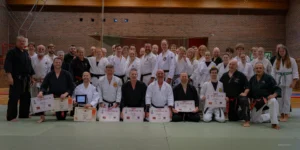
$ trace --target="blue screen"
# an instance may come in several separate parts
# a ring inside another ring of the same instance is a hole
[[[86,100],[84,99],[87,97],[83,96],[77,96],[77,102],[80,103],[85,103]]]

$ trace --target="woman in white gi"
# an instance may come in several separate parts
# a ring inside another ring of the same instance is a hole
[[[110,64],[111,64],[114,66],[114,70],[115,76],[119,77],[121,80],[123,84],[125,82],[126,70],[126,63],[127,59],[126,58],[122,56],[122,49],[120,45],[117,45],[116,48],[116,55],[111,58]]]
[[[129,58],[126,63],[126,81],[129,80],[130,75],[129,77],[130,71],[133,67],[134,68],[137,70],[138,77],[137,78],[139,81],[140,77],[140,60],[137,56],[136,58],[136,51],[132,50],[129,50]]]
[[[228,54],[224,54],[223,57],[223,62],[221,63],[217,66],[218,70],[218,80],[221,78],[224,73],[229,71],[229,64],[228,66],[229,62],[229,58],[230,59]]]
[[[88,57],[88,60],[91,67],[90,66],[91,80],[92,84],[95,86],[97,85],[97,81],[98,83],[100,77],[105,75],[105,68],[108,63],[109,65],[109,63],[106,57],[103,57],[102,50],[103,49],[97,48],[95,52],[95,56],[97,57]]]
[[[217,80],[218,73],[218,69],[216,68],[212,68],[209,70],[210,74],[211,81],[208,81],[204,83],[201,89],[200,97],[202,101],[205,101],[208,94],[218,93],[223,93],[223,83]],[[221,122],[225,122],[224,111],[223,113],[223,108],[219,108],[207,107],[205,106],[203,113],[203,121],[208,122],[210,122],[212,119],[214,114],[214,116],[216,121]]]
[[[240,57],[241,61],[238,62],[238,71],[242,72],[247,77],[248,81],[249,81],[252,76],[254,75],[254,71],[252,66],[251,64],[247,62],[246,56],[245,54],[241,54]]]
[[[150,83],[150,81],[153,69],[154,69],[156,62],[156,55],[151,52],[151,44],[149,43],[145,43],[145,54],[146,55],[142,56],[141,61],[141,65],[140,69],[141,73],[141,78],[139,79],[147,85],[151,84]]]
[[[174,75],[173,82],[172,86],[174,87],[180,83],[181,82],[179,76],[180,78],[180,74],[184,72],[189,73],[187,74],[192,74],[193,67],[191,63],[189,58],[186,57],[186,49],[183,47],[179,47],[179,51],[178,58],[176,61],[175,73]]]
[[[162,51],[157,57],[157,59],[155,67],[152,72],[152,76],[150,82],[153,82],[155,78],[157,70],[160,69],[161,69],[164,71],[165,75],[165,81],[170,84],[173,78],[175,70],[175,65],[176,61],[175,54],[168,49],[168,43],[166,39],[164,39],[161,41],[161,45]]]
[[[89,72],[84,72],[83,75],[83,83],[77,86],[74,91],[72,97],[72,98],[76,103],[76,96],[79,95],[86,95],[86,99],[87,98],[85,106],[86,108],[91,107],[96,107],[98,103],[99,99],[99,94],[96,90],[96,87],[91,84],[90,85],[91,77],[91,76]]]
[[[293,88],[295,87],[296,83],[299,78],[298,67],[296,62],[294,58],[290,57],[286,46],[280,45],[279,48],[276,59],[274,63],[273,68],[272,75],[275,79],[280,88],[282,89],[281,98],[278,98],[279,106],[279,110],[281,115],[280,117],[280,121],[285,122],[288,120],[288,115],[290,111],[290,102]]]
[[[253,67],[254,69],[254,67],[257,62],[261,62],[264,66],[265,72],[266,73],[270,75],[272,71],[272,65],[269,60],[265,58],[264,53],[264,49],[263,47],[259,47],[257,51],[257,58],[252,61],[251,63]]]
[[[205,52],[208,51],[207,47],[205,45],[201,45],[196,53],[196,57],[195,57],[198,62],[204,62],[205,60]]]
[[[44,78],[51,70],[52,61],[47,57],[45,55],[45,51],[46,49],[44,45],[41,45],[37,46],[37,55],[32,57],[32,59],[31,57],[32,67],[35,73],[33,76],[33,83],[31,87],[31,97],[36,97],[36,95],[38,95],[39,90]]]
[[[254,61],[258,56],[258,47],[252,47],[251,52],[252,50],[252,57]],[[254,66],[253,65],[253,67],[254,67]]]
[[[121,99],[121,89],[122,83],[121,79],[113,75],[114,73],[114,66],[109,64],[109,65],[106,66],[106,75],[102,77],[99,79],[99,83],[97,86],[97,90],[99,93],[99,101],[100,107],[111,107],[115,108],[119,106]]]
[[[187,56],[191,62],[192,66],[193,64],[193,68],[192,72],[188,73],[189,76],[191,76],[193,72],[197,69],[198,63],[198,62],[195,58],[195,53],[193,48],[189,48],[187,51]]]

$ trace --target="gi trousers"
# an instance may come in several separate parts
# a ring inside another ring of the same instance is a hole
[[[214,108],[206,107],[203,113],[203,121],[206,122],[210,122],[213,118],[214,115],[214,119],[219,122],[225,122],[225,118],[223,110],[223,108]]]
[[[199,113],[186,113],[181,112],[177,113],[173,113],[172,118],[172,122],[176,122],[187,121],[194,122],[198,122],[200,121],[200,117]]]
[[[29,90],[29,76],[28,78],[24,78],[20,79],[16,78],[13,78],[14,82],[14,84],[12,85],[10,85],[9,92],[9,97],[7,109],[7,121],[10,121],[17,118],[18,110],[18,101],[20,98],[19,113],[19,118],[29,118],[30,108],[30,98],[31,98]]]
[[[249,102],[247,97],[243,97],[239,96],[238,98],[229,98],[229,100],[228,117],[229,121],[236,121],[241,120],[250,121],[250,113]]]
[[[291,99],[292,91],[293,89],[286,86],[280,86],[281,90],[282,88],[281,98],[278,98],[279,108],[280,115],[281,114],[289,114],[291,109],[291,101],[290,103]]]
[[[267,101],[269,102],[266,104],[258,110],[254,107],[251,112],[251,117],[250,121],[254,123],[262,123],[271,121],[271,124],[279,124],[277,116],[278,116],[278,112],[279,108],[277,100],[274,98],[271,99]],[[269,108],[269,112],[263,114],[263,108],[266,106],[270,107]]]

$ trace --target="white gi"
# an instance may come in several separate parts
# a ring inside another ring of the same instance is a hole
[[[248,82],[253,75],[254,75],[254,71],[252,65],[250,63],[246,63],[245,66],[242,62],[238,62],[238,71],[242,72],[247,78],[248,80]]]
[[[276,81],[276,82],[281,89],[282,91],[281,96],[283,97],[279,98],[278,97],[280,115],[281,114],[289,114],[290,110],[290,101],[293,89],[289,86],[293,83],[293,79],[299,79],[298,67],[296,62],[295,59],[290,57],[291,64],[291,68],[286,68],[286,63],[283,67],[282,60],[280,63],[280,67],[278,71],[276,68],[276,64],[277,60],[275,60],[273,67],[272,75]]]
[[[254,59],[251,63],[254,69],[256,68],[254,68],[256,63],[261,62],[264,66],[264,72],[270,75],[271,75],[272,71],[272,65],[268,59],[264,58],[261,60],[260,61],[258,58]]]
[[[267,101],[269,102],[266,104],[257,111],[258,110],[254,107],[251,112],[251,115],[250,122],[257,123],[263,123],[271,121],[271,124],[279,124],[277,116],[278,116],[278,103],[276,99],[274,98],[271,99]],[[263,108],[266,106],[270,107],[269,108],[269,110],[265,110],[267,111],[263,113]]]
[[[165,74],[165,80],[167,80],[169,78],[173,79],[174,74],[175,70],[175,61],[176,63],[175,58],[176,60],[175,55],[175,54],[169,50],[167,50],[163,56],[163,53],[160,53],[157,57],[156,65],[155,66],[152,72],[152,77],[156,77],[156,73],[158,69],[160,69],[164,70]]]
[[[120,103],[121,99],[121,92],[122,80],[115,76],[112,77],[111,83],[109,83],[109,82],[106,75],[102,77],[100,77],[97,87],[97,90],[99,94],[99,103],[105,102],[108,103],[113,103],[117,102]]]
[[[136,57],[133,62],[132,61],[130,65],[130,59],[127,60],[126,65],[126,80],[124,81],[127,81],[130,76],[129,77],[130,73],[130,70],[133,68],[137,69],[137,73],[138,77],[137,75],[137,80],[140,80],[141,73],[140,72],[140,59]]]
[[[96,87],[91,84],[89,84],[87,88],[83,85],[85,84],[83,83],[79,85],[75,88],[75,89],[73,93],[72,97],[75,101],[76,97],[76,95],[86,95],[87,97],[87,104],[91,104],[94,107],[96,107],[98,103],[99,99],[99,94],[96,89]]]
[[[190,61],[189,58],[185,58],[187,59],[185,61],[183,58],[180,60],[177,59],[176,61],[175,68],[175,72],[173,80],[173,82],[172,86],[174,87],[180,83],[181,83],[181,81],[179,77],[180,77],[180,73],[187,72],[185,73],[192,74],[193,68],[193,66]]]
[[[200,64],[200,62],[205,62],[205,57],[203,56],[197,60]]]
[[[31,97],[36,97],[39,91],[40,85],[41,87],[42,82],[45,77],[51,70],[52,61],[47,58],[48,57],[43,56],[43,57],[40,61],[37,55],[36,56],[31,58],[32,66],[35,73],[33,76],[33,78],[37,81],[31,88]]]
[[[35,53],[31,56],[30,57],[31,59],[36,56],[37,56],[37,53],[33,52]]]
[[[107,57],[108,61],[111,62],[112,58],[116,55],[111,55]]]
[[[225,122],[225,118],[223,110],[223,108],[215,108],[205,107],[203,113],[203,121],[208,122],[210,122],[212,119],[214,113],[215,119],[216,121],[221,122]],[[218,82],[216,90],[215,90],[211,81],[209,81],[204,83],[201,89],[200,96],[201,100],[203,98],[201,97],[208,95],[206,94],[218,93],[222,93],[223,91],[223,83],[219,81]]]
[[[210,66],[207,66],[205,61],[203,62],[199,62],[198,65],[197,69],[194,72],[191,77],[191,78],[193,81],[193,85],[197,88],[198,92],[200,92],[199,90],[202,85],[206,82],[210,80],[210,74],[209,72],[212,67],[216,67],[216,64],[215,63],[211,61],[209,65]]]
[[[146,93],[146,105],[152,105],[155,107],[173,106],[174,106],[174,99],[172,87],[166,82],[163,82],[163,84],[160,89],[158,82],[159,81],[153,81],[148,87]]]
[[[143,81],[147,86],[151,78],[152,72],[153,71],[156,64],[156,57],[158,56],[154,55],[151,51],[148,55],[146,54],[140,59],[141,63],[140,64],[141,79],[142,83]]]
[[[241,62],[241,58],[239,56],[236,56],[232,59],[238,60],[236,61]],[[246,56],[246,62],[249,63],[250,63],[250,59],[249,56]]]
[[[105,75],[106,64],[107,66],[109,63],[107,59],[108,58],[102,57],[99,61],[97,65],[97,62],[96,57],[88,57],[88,60],[91,67],[90,68],[91,77],[91,81],[94,86],[97,86],[97,82],[98,82],[100,77]]]
[[[223,75],[223,74],[229,71],[229,64],[226,65],[226,68],[223,62],[221,63],[217,66],[218,70],[218,81]]]
[[[122,78],[122,83],[124,83],[126,69],[126,58],[123,57],[123,56],[120,58],[115,55],[116,56],[113,56],[110,62],[114,67],[115,73],[114,71],[115,76],[119,76],[117,77]]]
[[[51,62],[51,66],[53,62],[53,61],[57,56],[53,54],[52,58],[48,53],[47,55],[44,56],[47,57]]]
[[[187,75],[191,76],[193,72],[197,69],[198,65],[199,62],[195,59],[194,58],[192,62],[191,62],[193,66],[193,68],[192,72],[191,72]]]

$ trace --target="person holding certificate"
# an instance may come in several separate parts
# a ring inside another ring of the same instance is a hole
[[[166,82],[164,80],[165,75],[164,70],[160,69],[158,69],[156,74],[157,80],[157,81],[152,82],[148,87],[146,93],[146,102],[147,112],[150,107],[150,104],[152,107],[159,108],[163,108],[166,106],[168,106],[170,111],[170,118],[172,118],[172,108],[174,104],[174,100],[173,93],[171,86]],[[149,112],[146,113],[146,117],[150,116],[149,115]]]
[[[223,83],[217,80],[218,76],[218,69],[214,67],[210,69],[210,75],[211,81],[208,81],[204,83],[202,89],[201,87],[200,97],[202,101],[208,100],[207,99],[206,95],[213,94],[218,94],[223,93]],[[210,122],[213,118],[214,115],[214,119],[219,122],[225,122],[225,118],[223,110],[223,108],[215,107],[211,107],[205,106],[203,113],[203,121],[206,122]],[[225,102],[224,103],[225,105]]]
[[[73,82],[71,74],[68,71],[61,69],[62,63],[62,59],[58,58],[54,58],[53,65],[54,63],[54,70],[47,74],[43,81],[41,87],[40,91],[41,90],[37,96],[39,98],[43,98],[43,95],[47,93],[48,94],[53,94],[55,99],[56,98],[61,98],[62,100],[67,98],[67,96],[72,95],[72,94],[74,90],[75,86]],[[56,112],[56,116],[57,120],[65,120],[67,111],[58,112],[60,111]],[[38,123],[44,122],[45,118],[44,113],[40,113],[41,117]]]
[[[75,102],[78,104],[82,104],[87,108],[92,107],[96,107],[98,103],[99,99],[99,95],[97,91],[96,92],[96,87],[91,84],[91,76],[89,72],[84,72],[82,77],[83,79],[83,83],[77,86],[74,91],[72,98],[76,100]]]
[[[189,84],[188,83],[188,74],[186,73],[181,73],[180,75],[180,79],[181,83],[174,87],[173,92],[174,96],[175,106],[172,110],[173,114],[172,119],[173,122],[187,121],[198,122],[200,121],[200,116],[198,112],[199,110],[199,99],[196,88],[193,85]],[[187,112],[187,111],[182,112],[180,108],[178,109],[177,107],[180,107],[178,103],[178,105],[175,103],[179,101],[185,102],[190,101],[192,101],[194,105],[192,106],[191,104],[187,104],[186,107],[191,107],[187,109],[192,111]]]
[[[264,72],[264,64],[261,62],[259,62],[255,64],[255,69],[256,75],[255,75],[250,79],[249,84],[249,90],[250,88],[249,97],[250,97],[252,101],[251,108],[251,117],[250,121],[256,123],[262,123],[271,121],[272,127],[273,128],[278,130],[279,128],[279,124],[277,116],[278,116],[279,109],[279,105],[277,100],[276,99],[277,96],[281,96],[281,88],[278,87],[276,83],[275,79],[271,76]],[[268,110],[270,111],[265,111]]]
[[[100,107],[105,108],[109,107],[116,108],[120,105],[121,97],[121,92],[122,80],[114,75],[114,66],[110,64],[109,63],[106,67],[106,75],[102,77],[100,77],[97,87],[97,91],[99,92],[99,99]]]

